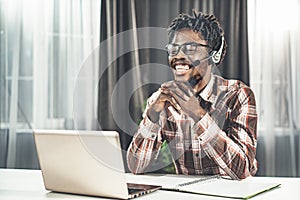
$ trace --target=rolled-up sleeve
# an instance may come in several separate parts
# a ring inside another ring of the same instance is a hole
[[[150,167],[152,162],[156,159],[160,150],[162,142],[161,135],[161,129],[158,123],[154,123],[148,118],[146,114],[150,105],[157,96],[157,94],[155,93],[148,99],[146,108],[143,115],[143,119],[139,126],[138,130],[133,137],[133,139],[127,150],[127,162],[129,170],[133,173],[137,174],[146,172],[149,167]]]

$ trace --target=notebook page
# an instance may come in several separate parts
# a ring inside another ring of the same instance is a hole
[[[132,183],[145,184],[154,185],[158,185],[162,186],[163,189],[175,189],[180,185],[184,185],[187,183],[194,182],[198,182],[199,180],[206,179],[212,176],[189,176],[185,175],[165,174],[161,174],[141,175],[135,175],[127,173],[126,175],[127,179],[127,182]]]
[[[279,186],[280,184],[275,183],[263,182],[259,181],[249,178],[239,181],[234,180],[230,180],[221,178],[215,181],[213,181],[201,182],[180,187],[179,190],[194,193],[210,195],[215,196],[227,197],[245,199],[251,198],[251,197],[263,192],[274,188]]]

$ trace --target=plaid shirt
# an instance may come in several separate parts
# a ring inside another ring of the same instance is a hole
[[[227,175],[234,179],[242,179],[255,174],[257,170],[257,163],[255,158],[256,150],[257,138],[256,134],[257,120],[256,106],[254,94],[250,88],[238,80],[227,80],[214,74],[209,82],[199,95],[199,104],[208,112],[197,122],[185,114],[178,114],[171,106],[160,113],[159,123],[153,123],[146,115],[148,109],[158,96],[160,92],[156,92],[147,100],[147,106],[143,115],[143,119],[128,149],[127,156],[128,167],[134,173],[143,173],[148,171],[153,161],[157,158],[162,143],[166,140],[169,146],[173,159],[177,174],[216,174]]]

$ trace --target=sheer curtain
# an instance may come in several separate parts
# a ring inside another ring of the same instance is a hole
[[[0,109],[1,115],[0,121],[1,129],[8,133],[7,158],[6,167],[12,168],[19,167],[17,163],[21,164],[21,167],[26,167],[17,159],[30,160],[31,152],[26,152],[32,141],[23,144],[22,138],[33,129],[70,129],[74,128],[83,129],[95,129],[97,118],[93,102],[97,99],[97,95],[89,82],[94,81],[97,77],[98,66],[94,65],[85,76],[85,81],[81,87],[85,87],[84,94],[74,94],[75,86],[84,77],[80,76],[82,67],[88,57],[99,44],[100,11],[101,1],[97,0],[49,0],[45,1],[33,0],[1,0],[1,79],[1,105]],[[77,114],[82,116],[75,121],[74,117],[74,99],[79,97],[85,103],[81,104]]]
[[[250,77],[251,85],[254,90],[256,96],[259,114],[258,141],[258,147],[259,175],[278,176],[300,176],[299,150],[300,106],[299,108],[300,94],[300,88],[299,84],[300,74],[299,70],[300,62],[300,29],[299,20],[300,2],[296,0],[289,0],[283,1],[275,0],[255,0],[248,1],[249,39]]]

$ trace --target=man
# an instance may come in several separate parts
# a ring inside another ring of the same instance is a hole
[[[148,99],[142,121],[128,149],[127,155],[128,167],[134,173],[142,173],[147,172],[157,157],[163,141],[167,141],[174,161],[174,165],[178,174],[204,174],[209,175],[214,174],[227,175],[234,179],[242,179],[255,174],[257,170],[257,163],[255,158],[256,150],[256,133],[257,119],[255,98],[251,89],[240,81],[236,80],[227,80],[219,76],[212,74],[212,66],[220,64],[224,57],[226,46],[223,30],[215,17],[194,11],[193,16],[182,14],[173,20],[169,28],[169,43],[166,47],[169,57],[169,65],[173,69],[175,80],[162,84],[160,89]]]

